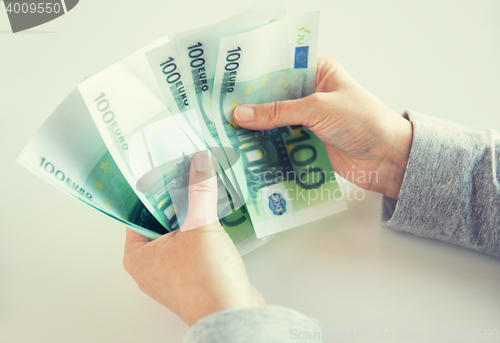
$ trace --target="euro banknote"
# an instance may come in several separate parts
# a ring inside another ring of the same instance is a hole
[[[184,78],[179,64],[179,60],[176,47],[173,41],[169,41],[155,48],[150,51],[146,52],[146,56],[159,88],[163,95],[166,106],[172,115],[187,114],[186,122],[194,133],[198,134],[196,138],[204,144],[204,140],[199,128],[199,124],[188,120],[190,111],[189,102],[187,95]]]
[[[181,152],[174,149],[175,157],[170,155],[166,145],[161,147],[157,145],[151,146],[157,151],[149,152],[149,146],[153,143],[160,144],[165,142],[169,143],[176,139],[183,143],[187,155],[201,151],[204,147],[197,147],[195,143],[177,130],[178,126],[162,100],[162,96],[155,80],[143,51],[139,51],[85,80],[78,85],[78,89],[97,128],[101,137],[118,167],[131,187],[135,188],[141,178],[156,167],[161,167],[166,161],[176,158]],[[151,192],[137,192],[137,195],[148,209],[159,222],[170,231],[170,223],[174,215],[173,204],[163,201],[168,192],[158,190],[158,195]],[[164,129],[169,123],[174,129],[161,134],[156,134],[158,125]]]
[[[308,13],[290,17],[249,32],[221,38],[212,101],[216,128],[223,145],[228,145],[240,152],[240,158],[232,168],[238,183],[248,193],[247,206],[257,236],[262,237],[319,219],[345,209],[345,205],[341,198],[338,184],[323,143],[306,127],[288,127],[262,132],[247,130],[236,125],[233,119],[233,109],[240,104],[256,104],[301,98],[313,93],[315,89],[319,13]]]
[[[79,92],[75,89],[70,93],[32,137],[19,156],[18,162],[57,188],[110,216],[121,221],[143,235],[152,239],[168,232],[149,212],[126,181],[110,155],[91,118]]]
[[[182,72],[179,65],[179,60],[175,44],[171,41],[169,41],[145,53],[154,76],[165,99],[166,105],[172,114],[176,114],[189,111],[189,101],[185,89],[185,83]]]

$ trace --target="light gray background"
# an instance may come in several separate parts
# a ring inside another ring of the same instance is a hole
[[[0,342],[180,342],[187,328],[177,317],[141,293],[121,265],[124,230],[122,225],[68,197],[22,168],[15,161],[23,146],[48,115],[79,81],[111,64],[161,36],[216,22],[253,5],[269,4],[262,0],[252,2],[231,0],[193,1],[117,1],[85,0],[61,18],[23,33],[10,34],[6,13],[0,8],[0,133],[1,150],[0,251]],[[500,329],[500,260],[444,243],[386,230],[380,227],[381,196],[369,193],[363,202],[350,202],[347,212],[278,235],[273,241],[244,257],[250,278],[270,303],[292,307],[320,320],[326,329],[340,331],[363,329],[375,332],[424,332],[440,330],[440,342],[457,341],[441,337],[446,329]],[[408,108],[475,127],[500,129],[500,1],[327,1],[289,1],[293,13],[321,9],[320,55],[334,56],[363,85],[400,114]],[[348,340],[363,342],[371,339]]]

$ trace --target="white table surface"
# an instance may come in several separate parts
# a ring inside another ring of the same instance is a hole
[[[15,160],[24,145],[49,114],[81,79],[102,69],[159,37],[215,22],[253,5],[264,5],[269,1],[212,0],[208,1],[118,1],[84,0],[65,16],[23,33],[11,34],[5,11],[0,8],[0,140],[1,144],[0,255],[0,342],[180,342],[187,328],[176,316],[141,293],[121,266],[124,226],[71,199],[18,165]],[[324,328],[336,332],[367,330],[376,333],[423,333],[415,342],[454,342],[458,340],[444,337],[446,330],[475,329],[500,329],[500,260],[456,246],[380,228],[381,196],[371,193],[362,201],[350,201],[348,211],[278,235],[275,240],[244,257],[251,280],[270,303],[291,307],[320,320]],[[357,81],[399,113],[411,109],[471,126],[500,130],[500,1],[371,1],[294,1],[289,1],[293,13],[321,9],[320,54],[336,57]],[[371,342],[375,336],[360,335],[345,341]],[[439,330],[440,340],[429,339],[428,334]]]

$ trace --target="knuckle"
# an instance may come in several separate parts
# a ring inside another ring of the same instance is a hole
[[[201,183],[196,183],[189,186],[188,190],[189,194],[196,193],[208,193],[213,192],[215,191],[214,187],[203,182],[199,182]]]
[[[339,61],[332,57],[328,57],[328,62],[329,60],[330,65],[339,67],[340,66],[340,62]]]
[[[331,68],[337,69],[342,68],[342,67],[339,61],[332,57],[328,56],[329,57],[323,57],[319,58],[322,59],[324,63],[330,67]]]
[[[282,121],[283,113],[283,107],[281,103],[279,102],[273,102],[269,104],[269,110],[267,111],[268,115],[267,118],[269,123],[273,126],[278,127]]]

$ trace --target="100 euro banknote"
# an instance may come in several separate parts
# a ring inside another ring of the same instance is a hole
[[[160,224],[149,212],[126,181],[110,155],[96,128],[78,91],[74,89],[58,107],[33,136],[23,150],[18,160],[21,164],[53,185],[70,195],[124,223],[136,231],[149,238],[153,239],[169,231]]]
[[[262,237],[316,220],[346,209],[337,181],[323,143],[306,127],[286,127],[262,132],[247,130],[236,125],[233,119],[233,109],[240,104],[255,104],[301,98],[314,92],[315,86],[319,13],[309,13],[290,17],[249,32],[221,38],[212,102],[216,109],[214,113],[217,130],[223,144],[230,145],[240,153],[240,159],[232,168],[239,184],[248,194],[247,205],[257,236]]]
[[[182,141],[189,152],[196,152],[204,150],[174,128],[170,131],[157,136],[156,126],[165,127],[171,125],[178,126],[165,105],[160,91],[144,54],[144,48],[85,80],[77,86],[82,97],[102,139],[120,170],[130,186],[134,188],[147,173],[179,155],[178,151],[168,152],[174,138]],[[167,189],[159,190],[155,192],[136,192],[139,198],[158,221],[169,231],[175,228],[172,225],[174,218],[180,219],[172,202],[165,199],[170,199]],[[163,39],[152,44],[152,48],[169,40]],[[156,151],[150,153],[149,146]],[[183,206],[176,209],[185,211]]]

